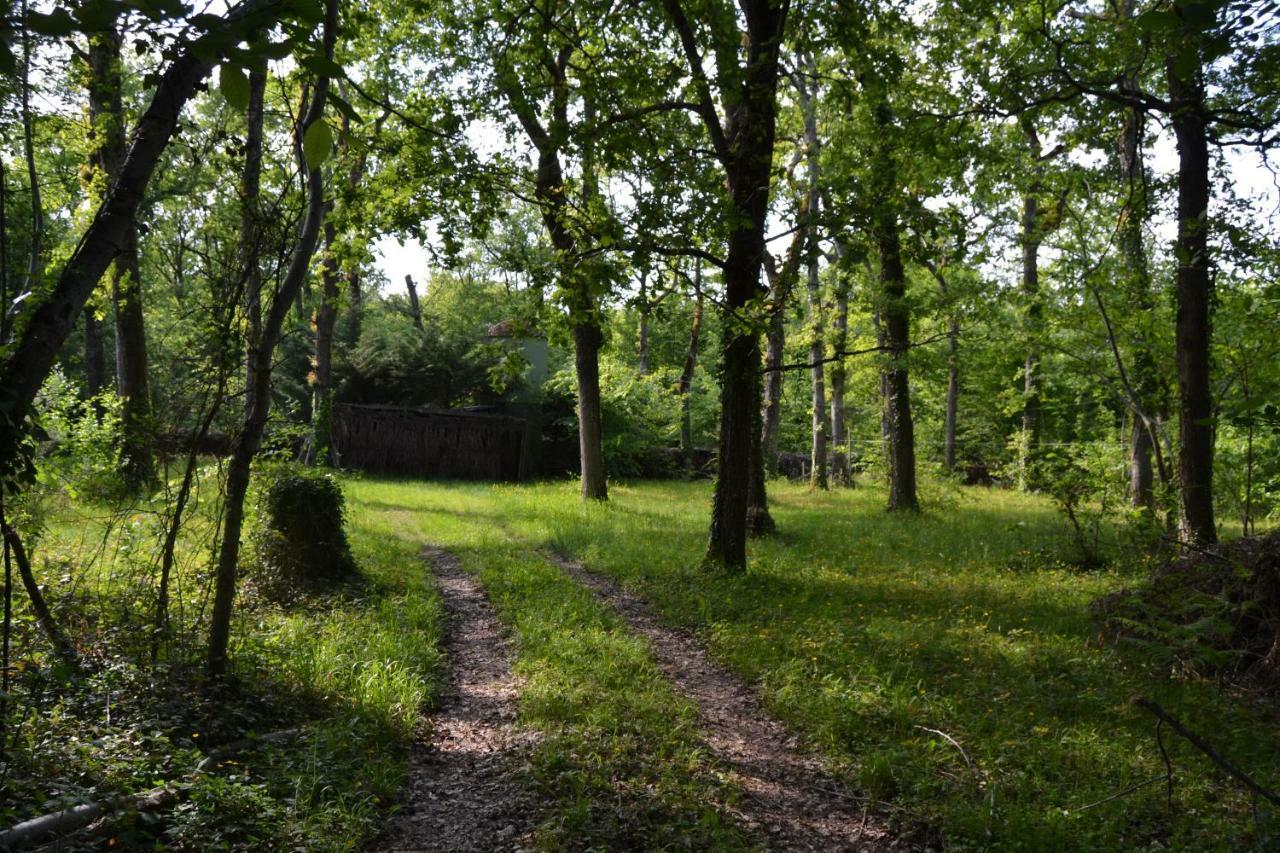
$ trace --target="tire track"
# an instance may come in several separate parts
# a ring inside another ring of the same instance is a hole
[[[455,556],[441,549],[425,549],[424,556],[436,577],[445,609],[445,645],[450,671],[436,710],[424,721],[422,737],[415,746],[403,807],[375,849],[398,851],[469,851],[520,850],[527,846],[541,810],[536,796],[520,784],[516,770],[527,757],[536,737],[516,726],[520,681],[512,672],[510,650],[494,612],[478,580],[464,570]]]
[[[844,786],[826,772],[818,758],[799,751],[797,739],[764,711],[754,691],[742,680],[714,661],[701,640],[691,633],[662,625],[645,602],[610,579],[594,573],[575,562],[552,554],[551,559],[570,576],[590,590],[649,642],[659,668],[679,692],[698,706],[706,744],[715,757],[731,769],[746,796],[733,814],[767,849],[793,851],[866,851],[918,849],[911,842],[893,838],[883,819],[871,810],[869,801],[844,790]]]

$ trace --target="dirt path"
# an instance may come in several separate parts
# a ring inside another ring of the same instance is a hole
[[[751,687],[711,659],[704,644],[693,634],[661,625],[645,602],[611,580],[591,572],[579,564],[553,555],[552,559],[576,580],[591,590],[649,642],[660,669],[679,692],[697,704],[709,749],[734,772],[746,796],[734,815],[769,850],[803,851],[912,849],[913,844],[893,840],[881,819],[866,809],[866,802],[843,790],[841,784],[826,772],[818,759],[797,750],[798,740],[765,713]]]
[[[457,851],[522,850],[539,813],[537,799],[520,785],[513,772],[533,744],[533,735],[518,729],[515,723],[519,683],[511,671],[511,657],[498,622],[478,581],[462,569],[456,557],[443,550],[428,549],[424,556],[437,577],[446,615],[445,644],[450,670],[437,710],[427,720],[415,751],[404,796],[405,805],[374,849],[401,851]]]

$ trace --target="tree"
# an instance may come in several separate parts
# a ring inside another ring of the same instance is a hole
[[[232,612],[235,598],[245,497],[249,485],[252,462],[260,447],[271,403],[272,356],[288,313],[297,298],[319,239],[326,210],[322,164],[331,146],[331,133],[323,118],[329,94],[330,74],[320,73],[312,86],[308,106],[299,124],[303,144],[302,159],[307,178],[307,206],[287,269],[271,302],[248,362],[248,400],[242,425],[228,464],[221,539],[214,580],[214,594],[206,669],[213,678],[226,675]],[[321,57],[332,64],[337,33],[337,0],[326,0]]]
[[[6,416],[0,420],[0,478],[9,481],[24,476],[29,467],[29,458],[23,447],[32,402],[92,292],[125,241],[149,181],[176,128],[180,112],[219,59],[240,40],[280,19],[287,5],[285,0],[244,0],[179,52],[160,78],[148,107],[140,118],[116,181],[100,204],[91,223],[62,269],[52,290],[30,314],[0,369],[0,410]]]
[[[789,1],[739,0],[738,9],[745,21],[746,33],[739,33],[732,7],[714,3],[699,39],[681,0],[663,0],[662,4],[685,59],[700,118],[726,182],[727,253],[722,266],[725,280],[724,325],[722,336],[721,415],[718,448],[718,472],[713,494],[710,533],[704,565],[713,571],[744,572],[746,568],[747,511],[753,462],[753,445],[759,449],[760,390],[758,308],[762,291],[760,277],[766,249],[764,236],[770,193],[780,55]],[[715,77],[709,78],[703,60],[704,48],[715,57]],[[724,116],[716,110],[713,86],[719,91]]]

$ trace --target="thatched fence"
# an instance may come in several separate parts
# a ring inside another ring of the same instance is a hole
[[[514,481],[530,475],[531,470],[530,451],[526,421],[519,418],[454,410],[413,409],[378,405],[341,405],[335,409],[334,442],[341,467],[376,473],[423,477],[480,480]]]

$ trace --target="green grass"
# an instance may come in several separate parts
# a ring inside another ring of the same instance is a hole
[[[19,612],[16,657],[22,667],[13,699],[11,760],[0,782],[0,822],[4,825],[63,806],[176,782],[188,788],[186,801],[154,823],[131,818],[113,828],[116,847],[149,847],[157,842],[197,848],[356,850],[383,825],[389,805],[404,783],[414,726],[439,681],[441,613],[439,598],[419,559],[421,543],[404,523],[373,513],[352,513],[348,530],[363,582],[332,596],[314,596],[287,611],[256,594],[252,569],[243,581],[233,633],[234,680],[230,690],[213,691],[202,680],[202,662],[211,507],[203,505],[187,525],[179,545],[173,609],[176,635],[153,665],[149,651],[158,520],[143,507],[129,513],[58,499],[48,501],[35,561],[61,617],[84,653],[92,675],[79,685],[59,683],[26,611]],[[211,774],[192,774],[204,747],[285,728],[298,728],[296,737],[252,746]]]
[[[120,845],[156,839],[198,847],[355,849],[377,831],[404,779],[413,724],[440,677],[440,600],[419,558],[425,543],[450,547],[483,582],[512,637],[523,688],[520,719],[542,735],[523,777],[549,798],[536,838],[543,849],[741,849],[750,845],[724,815],[739,793],[701,745],[693,709],[666,684],[642,642],[545,558],[550,550],[574,555],[647,597],[667,621],[697,630],[723,662],[759,685],[769,706],[855,787],[886,802],[905,832],[924,825],[955,849],[1250,849],[1274,843],[1280,824],[1265,806],[1253,817],[1248,796],[1185,743],[1165,733],[1177,776],[1170,811],[1163,783],[1099,802],[1164,770],[1152,720],[1129,703],[1134,694],[1152,697],[1265,783],[1280,779],[1280,748],[1272,703],[1171,671],[1165,659],[1142,647],[1101,645],[1084,611],[1089,600],[1137,581],[1138,571],[1074,572],[1052,556],[1071,553],[1064,523],[1047,502],[997,490],[951,492],[920,517],[888,515],[877,487],[823,494],[776,482],[770,491],[780,535],[753,543],[746,577],[709,577],[696,569],[705,541],[709,488],[691,483],[615,484],[607,505],[582,504],[571,482],[508,486],[345,479],[351,541],[367,581],[335,598],[311,598],[286,611],[265,601],[246,582],[233,638],[239,690],[210,695],[197,679],[211,518],[198,515],[182,540],[174,648],[153,668],[146,653],[156,519],[142,511],[114,518],[103,508],[52,502],[37,564],[63,619],[92,657],[97,674],[74,690],[59,685],[25,612],[19,613],[17,710],[27,707],[0,790],[0,819],[7,823],[63,805],[188,777],[203,744],[294,725],[298,738],[252,749],[192,786],[189,799],[157,825],[119,826]]]
[[[515,668],[523,680],[520,721],[541,734],[526,778],[553,803],[537,829],[538,846],[548,849],[743,849],[745,840],[723,817],[723,807],[738,795],[701,748],[693,708],[671,692],[644,645],[586,592],[561,572],[505,522],[510,502],[533,497],[522,489],[446,486],[355,480],[346,485],[352,511],[411,525],[419,538],[451,549],[481,580],[500,617],[514,636]]]
[[[941,833],[952,849],[1240,849],[1264,845],[1280,826],[1264,807],[1255,826],[1248,797],[1182,741],[1167,737],[1177,776],[1170,813],[1162,782],[1084,811],[1082,807],[1163,772],[1153,720],[1129,704],[1134,694],[1152,697],[1264,780],[1280,777],[1280,749],[1272,706],[1252,697],[1231,695],[1204,681],[1176,678],[1143,648],[1101,646],[1084,610],[1090,599],[1137,579],[1122,572],[1079,573],[1044,555],[1070,552],[1063,523],[1046,501],[1000,491],[970,490],[920,517],[888,515],[877,487],[815,495],[800,487],[775,483],[771,495],[781,535],[752,544],[751,571],[743,578],[712,578],[698,572],[709,500],[706,484],[614,485],[609,505],[583,505],[568,482],[525,487],[362,482],[348,487],[353,511],[412,515],[422,537],[458,549],[484,580],[520,641],[520,669],[531,679],[524,699],[526,720],[556,736],[545,745],[538,772],[560,794],[565,831],[589,830],[595,823],[576,821],[568,791],[591,791],[607,777],[664,774],[649,761],[674,761],[695,780],[699,773],[681,757],[696,749],[689,731],[678,747],[663,747],[657,733],[687,727],[687,711],[659,685],[641,650],[541,558],[540,548],[569,552],[646,596],[670,622],[695,628],[724,662],[761,686],[771,710],[808,739],[853,785],[892,804],[902,824],[922,823]],[[586,756],[597,730],[628,741],[624,752],[602,741]],[[645,720],[662,717],[664,702],[678,725],[652,730]],[[568,779],[547,776],[563,760]],[[961,750],[926,728],[948,733]]]

